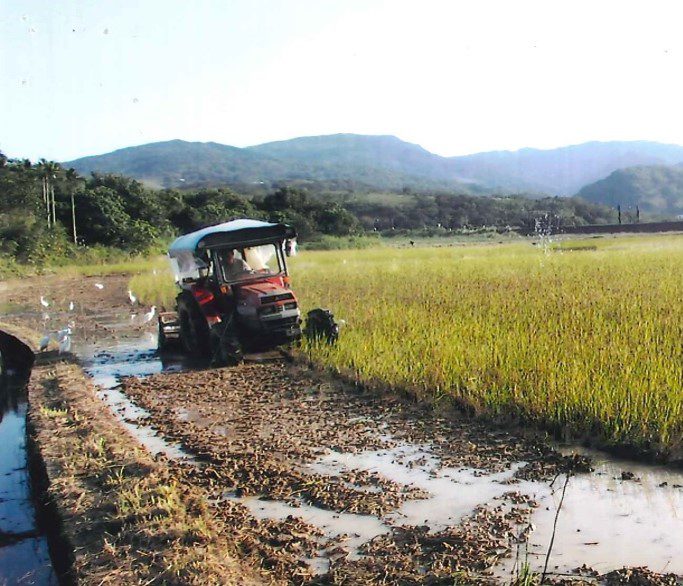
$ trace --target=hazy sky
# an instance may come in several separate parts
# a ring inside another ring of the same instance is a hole
[[[678,2],[579,1],[381,0],[170,0],[110,1],[0,0],[0,149],[9,156],[63,160],[137,144],[175,138],[244,146],[299,136],[345,132],[394,135],[443,155],[526,147],[548,148],[592,140],[653,140],[683,144],[683,21]]]

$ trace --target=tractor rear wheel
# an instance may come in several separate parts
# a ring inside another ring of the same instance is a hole
[[[208,325],[204,317],[194,301],[189,301],[181,298],[178,302],[178,310],[180,325],[180,336],[183,347],[187,353],[196,358],[206,358],[210,356],[210,347],[209,330]]]
[[[168,349],[168,341],[165,334],[161,321],[159,319],[158,323],[158,327],[157,346],[159,352],[163,352]]]

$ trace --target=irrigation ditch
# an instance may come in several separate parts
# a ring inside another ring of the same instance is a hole
[[[29,406],[27,388],[34,361],[34,351],[27,342],[7,331],[0,330],[0,354],[1,358],[0,387],[0,441],[3,456],[0,462],[0,577],[4,583],[31,584],[57,584],[59,574],[64,577],[61,583],[68,584],[68,557],[70,553],[52,529],[60,526],[53,507],[44,499],[46,478],[41,456],[33,442],[28,418]]]
[[[494,428],[453,412],[442,412],[400,396],[383,394],[330,377],[304,364],[264,355],[236,368],[212,369],[172,356],[162,359],[156,354],[153,328],[139,321],[140,309],[128,306],[125,277],[108,277],[101,291],[91,279],[41,283],[51,303],[49,329],[74,322],[72,354],[60,354],[53,346],[37,360],[29,387],[29,453],[40,453],[30,468],[36,492],[49,495],[42,525],[53,529],[43,533],[56,563],[49,577],[32,583],[69,583],[135,583],[155,580],[179,583],[453,583],[511,583],[527,568],[557,583],[679,584],[683,573],[683,475],[680,470],[617,459],[600,452],[552,444],[542,437]],[[36,308],[35,288],[25,284],[10,292],[5,322],[34,332],[46,327],[45,312]],[[70,299],[77,298],[76,311],[68,310]],[[0,548],[0,577],[6,572]],[[625,565],[650,569],[621,570]]]

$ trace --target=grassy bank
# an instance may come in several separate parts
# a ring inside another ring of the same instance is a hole
[[[204,497],[196,488],[186,484],[166,466],[155,460],[129,435],[121,432],[121,428],[97,397],[77,365],[46,361],[44,355],[33,373],[30,388],[32,438],[46,465],[49,482],[49,496],[62,523],[64,546],[73,553],[72,579],[79,584],[236,584],[260,582],[254,570],[237,560],[234,547],[221,524],[208,510]]]

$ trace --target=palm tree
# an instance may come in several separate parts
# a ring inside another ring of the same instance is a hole
[[[76,246],[77,243],[76,215],[75,206],[74,194],[75,188],[75,184],[78,179],[78,176],[74,168],[69,168],[66,172],[66,176],[68,188],[70,195],[71,203],[72,221],[73,241]]]
[[[56,226],[56,210],[53,180],[57,178],[57,173],[61,167],[55,162],[41,159],[39,165],[39,171],[41,176],[43,200],[46,205],[47,217],[47,228]]]

